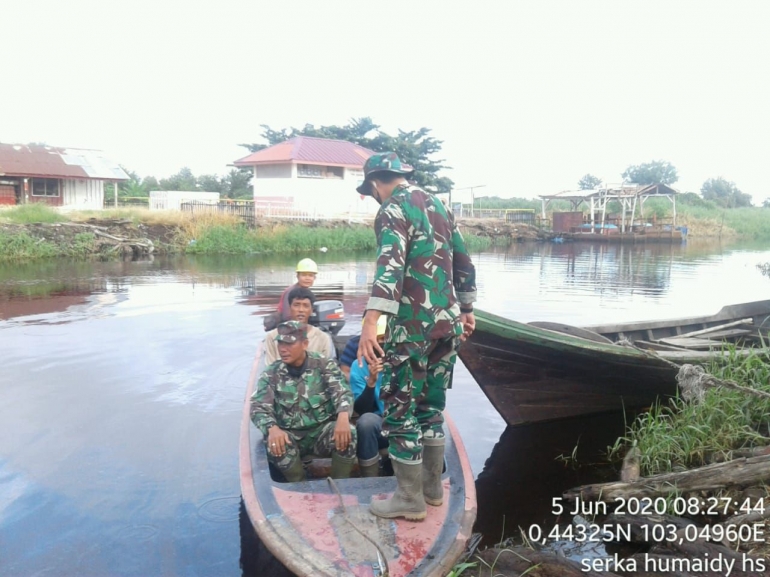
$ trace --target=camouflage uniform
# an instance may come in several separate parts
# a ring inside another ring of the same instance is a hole
[[[287,444],[286,453],[280,457],[274,457],[268,450],[268,459],[282,470],[287,470],[294,460],[312,454],[322,457],[330,457],[335,452],[334,433],[337,414],[343,412],[352,413],[353,395],[344,377],[335,362],[316,353],[308,352],[305,370],[299,378],[292,377],[285,363],[279,360],[267,367],[258,382],[256,390],[251,398],[250,416],[252,421],[262,432],[266,442],[269,428],[276,425],[289,435],[291,442]],[[351,442],[345,451],[339,452],[340,456],[353,459],[356,454],[356,428],[351,426]],[[293,324],[302,324],[292,321],[279,326]]]
[[[422,461],[422,437],[443,438],[443,414],[446,392],[462,332],[459,303],[472,304],[476,299],[475,270],[462,237],[451,214],[440,200],[416,186],[399,185],[382,205],[376,217],[375,227],[379,248],[375,278],[367,308],[389,314],[381,396],[385,406],[383,433],[389,437],[389,452],[396,460],[414,463]],[[386,165],[382,170],[391,170],[389,162],[401,162],[395,154],[378,156],[377,161]]]

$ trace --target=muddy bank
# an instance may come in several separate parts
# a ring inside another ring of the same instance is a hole
[[[285,238],[288,234],[295,242],[300,235],[304,244],[321,243],[331,249],[349,249],[374,248],[373,222],[369,221],[322,220],[312,221],[260,220],[254,228],[245,228],[235,221],[209,222],[194,219],[171,222],[143,222],[125,218],[92,218],[82,221],[53,222],[20,224],[0,223],[0,259],[30,259],[62,256],[84,258],[143,258],[153,255],[192,252],[201,252],[202,243],[212,231],[218,230],[215,235],[221,239],[223,234],[230,236],[224,247],[210,246],[204,251],[209,253],[226,252],[258,253],[301,250]],[[549,234],[527,225],[514,225],[500,221],[460,221],[460,227],[470,246],[476,248],[527,241],[540,241],[549,238]]]
[[[0,234],[26,241],[31,239],[33,247],[37,247],[40,256],[70,256],[112,258],[141,258],[157,253],[171,252],[176,232],[175,228],[170,226],[135,224],[129,220],[109,219],[90,219],[84,222],[37,223],[21,224],[0,224]]]

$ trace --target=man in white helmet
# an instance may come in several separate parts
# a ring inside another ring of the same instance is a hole
[[[288,321],[292,319],[291,309],[289,299],[289,293],[294,289],[300,287],[309,289],[313,286],[318,272],[318,268],[316,262],[309,258],[304,258],[297,263],[296,272],[297,282],[291,285],[284,290],[280,298],[276,312],[265,316],[263,321],[265,330],[274,330],[279,323]]]

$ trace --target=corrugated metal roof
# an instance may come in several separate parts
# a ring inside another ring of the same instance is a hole
[[[540,199],[551,200],[580,200],[578,199],[588,200],[592,197],[613,197],[618,198],[622,197],[645,196],[668,195],[678,194],[678,191],[664,184],[641,185],[634,183],[623,183],[615,185],[606,185],[599,188],[574,191],[569,190],[549,195],[540,195]]]
[[[347,141],[303,136],[299,136],[251,154],[234,162],[235,166],[248,166],[264,164],[273,164],[294,162],[356,168],[362,168],[367,158],[375,153],[369,149]]]
[[[117,163],[109,159],[101,151],[81,149],[70,149],[39,145],[25,145],[0,143],[0,175],[36,177],[48,177],[82,179],[121,180],[129,180],[128,176]]]

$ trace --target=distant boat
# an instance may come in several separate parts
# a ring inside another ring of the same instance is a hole
[[[260,539],[276,558],[297,575],[318,577],[348,575],[373,577],[387,574],[391,577],[412,576],[445,577],[463,553],[476,517],[476,498],[474,480],[469,461],[458,432],[449,416],[445,413],[446,446],[445,450],[444,503],[441,507],[428,506],[427,518],[420,522],[379,518],[370,514],[368,509],[371,498],[394,493],[397,479],[390,477],[341,479],[333,482],[321,477],[298,483],[279,482],[272,479],[261,432],[250,422],[250,399],[264,365],[261,344],[249,378],[242,418],[240,442],[240,471],[242,498],[251,523]]]
[[[642,408],[654,402],[658,396],[675,395],[678,366],[685,363],[703,364],[726,354],[723,350],[727,342],[739,348],[736,354],[745,355],[760,351],[770,353],[767,335],[770,330],[770,300],[726,306],[712,316],[582,327],[546,322],[520,323],[477,309],[475,334],[460,348],[459,356],[484,392],[510,426],[618,410]]]

